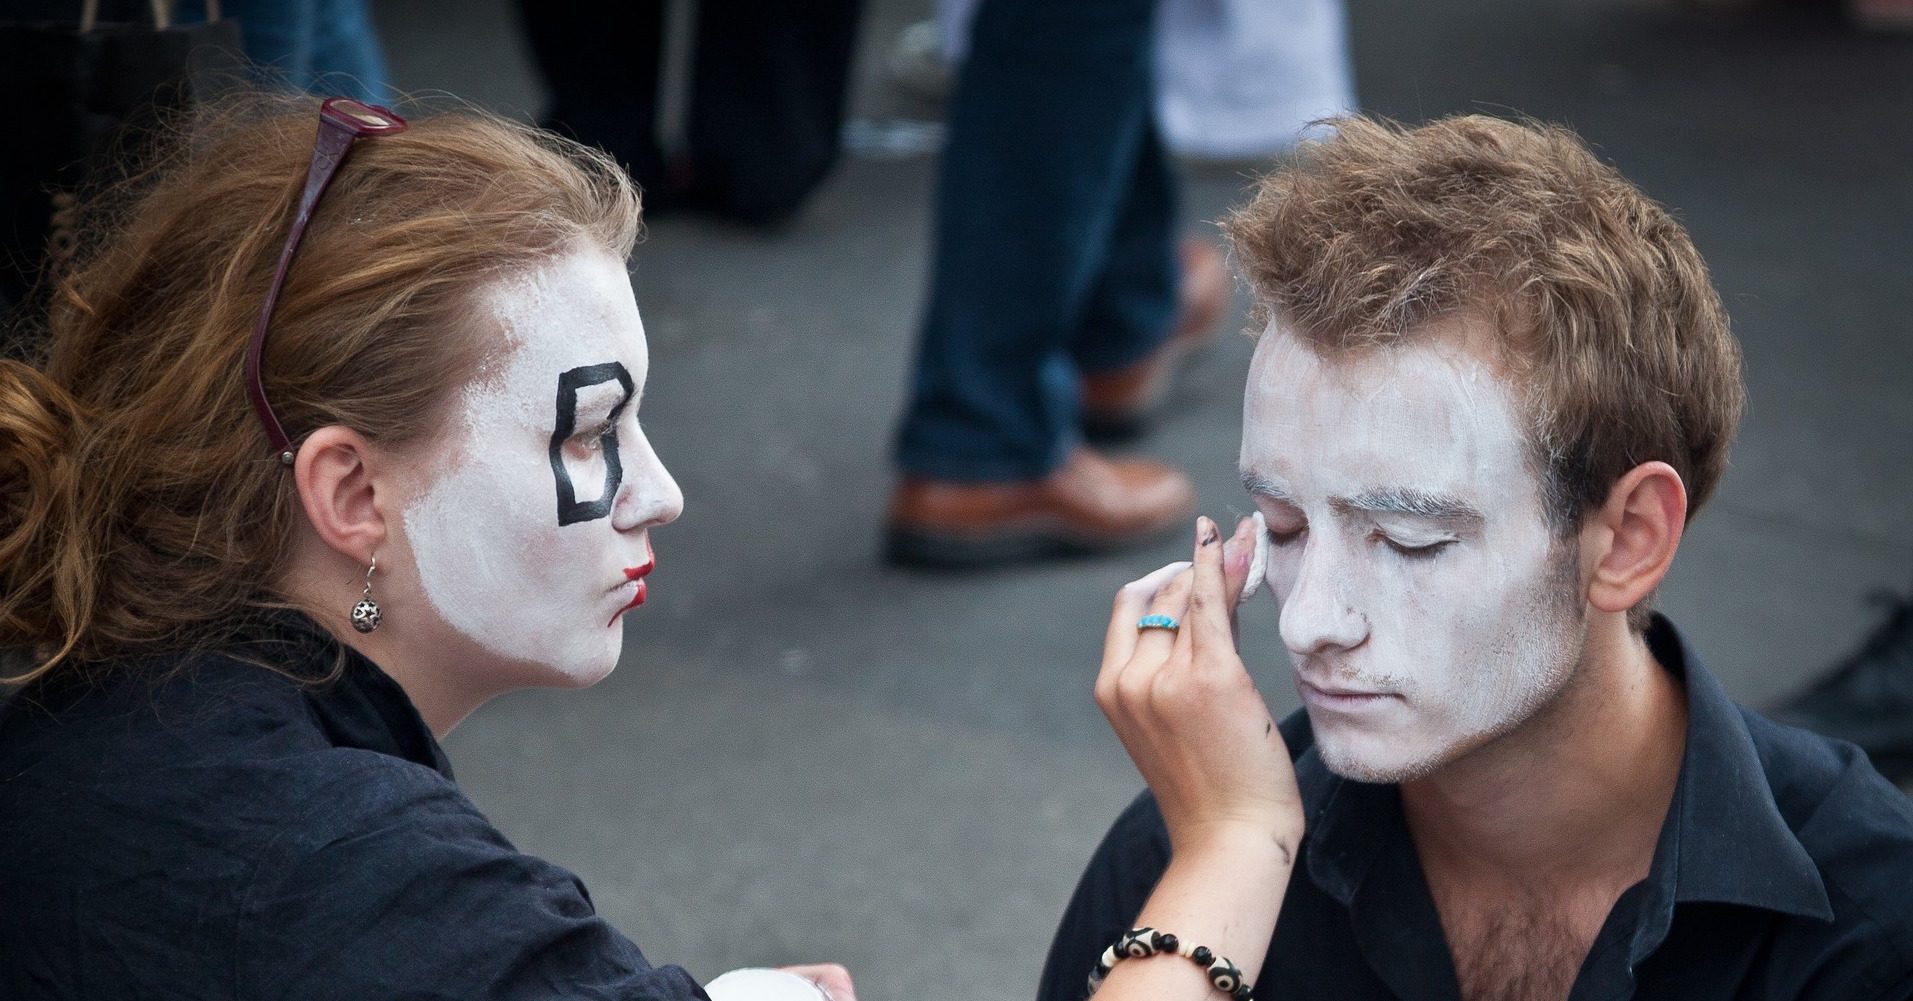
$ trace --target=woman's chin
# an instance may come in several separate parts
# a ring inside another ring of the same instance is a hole
[[[514,687],[532,687],[566,689],[579,689],[591,687],[610,675],[616,667],[622,652],[623,640],[621,630],[614,641],[593,649],[568,651],[571,655],[564,658],[535,661],[519,660],[512,673],[517,678]]]
[[[619,657],[614,656],[586,663],[571,664],[550,668],[553,677],[546,683],[547,687],[578,689],[592,687],[615,671]]]

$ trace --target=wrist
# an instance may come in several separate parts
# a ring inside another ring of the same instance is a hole
[[[1282,818],[1254,819],[1242,818],[1194,825],[1172,833],[1171,839],[1174,858],[1192,864],[1213,865],[1237,869],[1270,865],[1287,868],[1293,865],[1304,831],[1300,818]]]

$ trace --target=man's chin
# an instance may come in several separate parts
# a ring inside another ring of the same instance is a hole
[[[1425,778],[1441,768],[1450,757],[1441,750],[1365,735],[1346,735],[1318,730],[1314,734],[1317,754],[1330,772],[1350,781],[1372,784],[1400,784]]]

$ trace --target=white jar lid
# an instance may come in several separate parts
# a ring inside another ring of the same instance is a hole
[[[747,968],[727,972],[705,985],[705,992],[715,1001],[829,1001],[824,992],[811,981],[795,974],[769,968]]]

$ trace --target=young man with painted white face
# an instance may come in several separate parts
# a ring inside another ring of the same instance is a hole
[[[1854,747],[1774,724],[1735,705],[1651,602],[1691,517],[1719,483],[1743,401],[1738,349],[1700,258],[1681,227],[1563,129],[1464,116],[1412,129],[1355,118],[1272,176],[1227,229],[1266,320],[1246,383],[1240,470],[1267,536],[1255,541],[1247,519],[1226,547],[1224,594],[1240,594],[1251,544],[1263,546],[1282,639],[1305,710],[1281,724],[1294,770],[1269,782],[1259,741],[1187,748],[1183,756],[1216,770],[1215,808],[1146,794],[1118,819],[1091,863],[1055,937],[1040,998],[1081,999],[1085,974],[1163,883],[1198,864],[1214,875],[1191,920],[1236,918],[1221,928],[1263,999],[1913,998],[1913,810]],[[1159,572],[1119,597],[1098,695],[1130,750],[1161,686],[1128,681],[1241,670],[1232,642],[1166,643],[1139,610],[1169,615],[1186,632],[1222,637],[1233,602],[1191,602],[1191,584]]]

